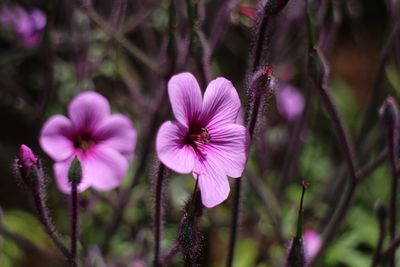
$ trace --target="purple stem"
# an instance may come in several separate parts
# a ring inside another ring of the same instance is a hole
[[[385,237],[386,231],[385,223],[386,217],[386,212],[383,207],[384,206],[380,206],[380,203],[377,203],[376,208],[376,213],[379,225],[379,234],[377,246],[374,253],[373,260],[371,264],[371,267],[375,267],[377,266],[380,259],[380,255]]]
[[[396,234],[396,227],[397,211],[398,179],[398,171],[397,173],[398,165],[398,150],[399,146],[398,141],[399,136],[398,131],[398,124],[396,121],[393,125],[389,126],[387,130],[387,135],[389,151],[389,156],[391,168],[392,180],[390,201],[389,218],[389,233],[391,241],[395,240]],[[390,267],[396,267],[395,255],[396,254],[392,254],[390,260]],[[398,119],[396,116],[396,120]]]
[[[159,163],[158,171],[155,183],[154,198],[155,198],[154,215],[153,229],[154,235],[154,241],[155,245],[154,250],[154,266],[156,267],[161,266],[160,261],[160,244],[161,240],[162,222],[162,213],[163,191],[163,187],[164,181],[166,177],[166,170],[165,166],[161,163]]]
[[[57,229],[54,224],[52,219],[49,213],[49,210],[46,203],[43,190],[44,185],[43,184],[43,178],[44,180],[43,174],[40,169],[37,172],[39,176],[36,184],[31,187],[31,191],[36,209],[39,220],[43,226],[46,232],[56,246],[62,253],[66,258],[70,259],[70,254],[68,248],[66,247],[61,239]]]
[[[77,248],[79,237],[79,197],[77,188],[79,183],[73,182],[71,184],[71,245],[70,243],[71,247],[70,249],[71,253],[70,263],[72,267],[78,266],[78,262],[79,262],[77,255]]]

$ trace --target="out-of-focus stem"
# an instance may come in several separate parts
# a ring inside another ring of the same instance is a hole
[[[391,258],[395,253],[397,249],[400,245],[400,236],[397,236],[391,243],[387,249],[381,254],[379,258],[383,260],[389,258]]]
[[[252,190],[259,199],[261,200],[262,204],[271,220],[274,231],[281,245],[284,246],[286,241],[283,234],[281,224],[279,203],[274,194],[268,187],[264,185],[261,179],[256,175],[247,170],[246,173],[246,177]]]
[[[266,8],[264,8],[262,17],[258,32],[256,36],[256,39],[254,48],[254,52],[252,60],[251,68],[252,72],[256,71],[260,64],[261,58],[261,54],[264,46],[265,46],[264,42],[266,30],[269,18],[270,18],[269,14],[267,14]]]
[[[348,183],[348,186],[341,200],[323,233],[322,245],[319,253],[328,245],[338,230],[351,204],[352,199],[359,180],[357,176],[358,165],[353,144],[348,134],[348,130],[340,116],[334,101],[328,90],[327,85],[328,71],[321,54],[320,54],[315,46],[315,40],[311,16],[306,9],[307,14],[308,34],[310,59],[310,63],[313,68],[310,72],[311,81],[320,94],[324,106],[327,111],[336,131],[340,143],[343,147],[343,151],[349,170],[351,178]]]
[[[294,168],[294,164],[296,164],[296,158],[301,148],[301,135],[302,135],[307,123],[307,118],[310,112],[311,106],[311,100],[312,96],[311,91],[307,89],[306,94],[305,103],[305,107],[298,121],[296,122],[293,134],[290,140],[285,158],[283,167],[282,171],[282,175],[279,181],[278,188],[278,198],[284,190],[284,189],[291,177],[292,169]],[[306,84],[306,88],[308,89],[308,84]]]
[[[379,102],[380,104],[381,99],[378,95],[384,90],[380,90],[380,86],[383,79],[385,75],[385,67],[392,48],[396,40],[396,35],[397,37],[400,30],[400,21],[398,18],[395,23],[394,23],[389,31],[389,35],[385,41],[383,45],[382,49],[380,53],[380,59],[376,76],[371,90],[372,94],[369,101],[369,104],[367,105],[368,109],[365,113],[359,135],[357,139],[357,148],[359,148],[363,143],[365,135],[368,131],[368,124],[372,118],[376,113],[376,107]]]
[[[241,185],[241,179],[243,178],[237,178],[239,179],[235,179],[234,188],[233,206],[232,211],[232,216],[230,228],[230,236],[228,250],[228,255],[226,265],[226,267],[231,267],[233,263],[235,247],[236,243],[237,235],[238,222],[240,205]]]
[[[38,175],[43,176],[38,178],[36,183],[31,189],[34,202],[39,220],[43,226],[46,232],[56,246],[62,253],[66,258],[70,259],[70,252],[61,239],[57,229],[53,222],[53,221],[49,213],[49,209],[48,208],[44,197],[43,186],[43,178],[44,180],[43,174],[41,170],[37,170]]]
[[[71,246],[70,250],[71,254],[70,264],[75,267],[79,265],[79,260],[77,256],[77,248],[79,237],[79,199],[77,187],[79,185],[75,182],[72,182],[71,185]]]
[[[377,202],[374,207],[376,215],[379,225],[379,235],[377,245],[374,253],[373,260],[371,264],[371,267],[375,267],[377,266],[380,259],[380,253],[381,253],[384,240],[385,236],[385,232],[386,212],[383,206],[378,202]]]
[[[398,188],[398,165],[399,133],[399,111],[397,106],[397,102],[394,98],[388,97],[385,102],[381,109],[381,114],[384,125],[386,132],[388,146],[391,171],[392,176],[391,191],[389,210],[389,235],[392,242],[395,239],[396,235],[397,206]],[[396,267],[395,255],[393,254],[389,260],[391,267]]]
[[[133,56],[140,61],[151,70],[162,77],[162,71],[159,67],[159,65],[155,62],[142,51],[125,38],[122,34],[106,21],[95,11],[91,3],[83,5],[83,10],[94,23],[107,34],[120,44],[123,47]]]
[[[163,190],[163,186],[166,174],[165,166],[161,163],[159,163],[155,184],[154,197],[155,201],[154,208],[154,219],[153,223],[154,241],[154,267],[160,266],[160,244],[161,240],[162,218],[162,210]]]

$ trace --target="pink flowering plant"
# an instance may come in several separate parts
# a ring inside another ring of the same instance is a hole
[[[157,135],[156,148],[158,156],[163,164],[169,168],[179,173],[192,173],[195,179],[198,179],[202,202],[205,206],[211,208],[225,200],[228,196],[230,189],[227,177],[239,178],[243,173],[246,163],[249,138],[247,129],[242,125],[236,123],[241,106],[239,97],[231,82],[221,77],[210,82],[206,89],[203,97],[199,86],[194,76],[189,73],[182,73],[174,76],[168,81],[168,93],[176,121],[168,121],[162,124]]]
[[[36,1],[8,0],[0,2],[0,114],[2,128],[0,132],[0,267],[51,267],[55,266],[120,267],[262,266],[281,267],[350,267],[379,266],[400,267],[399,196],[400,84],[399,1],[244,0],[240,1],[162,0],[158,1],[122,0]]]
[[[68,118],[62,115],[57,115],[50,117],[43,127],[40,136],[40,144],[43,150],[55,161],[54,166],[54,171],[58,187],[63,192],[68,194],[71,190],[68,175],[69,168],[74,157],[78,158],[82,165],[83,177],[77,189],[81,192],[91,187],[99,191],[104,191],[114,189],[119,185],[126,174],[128,169],[129,162],[133,157],[137,135],[132,123],[126,116],[119,114],[111,114],[109,102],[101,95],[94,92],[83,92],[74,98],[70,103],[68,107]]]

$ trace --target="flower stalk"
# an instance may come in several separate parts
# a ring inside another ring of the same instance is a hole
[[[398,171],[397,173],[398,165],[399,133],[399,113],[398,104],[395,98],[391,97],[388,97],[381,108],[380,113],[385,129],[389,152],[389,158],[390,162],[392,179],[391,180],[391,190],[389,210],[389,232],[390,240],[393,241],[396,236],[397,208],[398,186]],[[396,254],[392,254],[390,260],[390,267],[396,267],[395,255]]]
[[[50,214],[46,201],[44,186],[45,188],[45,175],[41,166],[40,160],[33,153],[31,149],[25,145],[21,145],[19,157],[16,162],[16,166],[17,172],[23,181],[27,189],[31,192],[36,210],[38,218],[44,229],[54,244],[66,258],[70,259],[70,252],[62,240]]]
[[[384,240],[386,232],[385,227],[386,220],[387,214],[386,210],[382,204],[378,201],[377,201],[374,206],[374,211],[378,221],[379,225],[379,235],[377,245],[374,253],[373,260],[371,264],[371,267],[375,267],[378,265],[380,258],[380,253],[381,253]]]
[[[68,175],[69,181],[71,184],[71,239],[70,250],[71,256],[70,261],[70,265],[74,267],[79,265],[79,260],[77,256],[78,255],[77,250],[78,243],[79,239],[79,203],[78,186],[81,181],[82,177],[82,170],[81,165],[78,158],[75,156],[70,166]]]
[[[155,201],[154,206],[154,221],[153,225],[154,241],[154,267],[161,266],[160,259],[161,236],[162,232],[162,208],[163,198],[164,192],[163,187],[167,174],[167,170],[165,166],[160,162],[159,165],[155,183],[154,196]]]

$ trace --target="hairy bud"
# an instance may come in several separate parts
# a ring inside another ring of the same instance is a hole
[[[304,267],[305,265],[304,249],[303,242],[302,238],[299,238],[295,237],[292,242],[287,261],[288,265],[288,267]]]
[[[394,127],[398,125],[399,119],[399,112],[397,100],[393,97],[389,96],[385,100],[379,111],[382,120],[386,125],[390,127]]]
[[[39,164],[39,160],[29,147],[23,144],[20,147],[18,156],[16,162],[16,166],[17,172],[20,176],[25,184],[30,185],[32,185],[37,179],[36,171]]]
[[[82,174],[82,170],[81,165],[79,159],[75,156],[71,163],[68,173],[68,178],[70,183],[78,184],[81,182]]]

